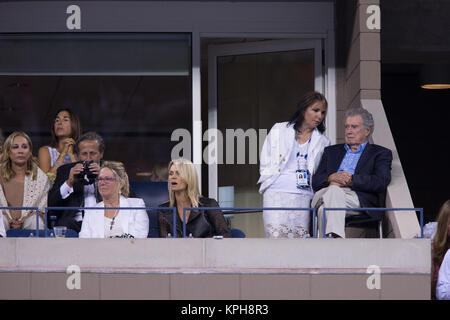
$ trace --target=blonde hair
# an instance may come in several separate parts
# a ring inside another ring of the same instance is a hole
[[[198,184],[198,177],[197,172],[192,162],[184,158],[180,158],[171,161],[168,166],[169,173],[172,165],[176,165],[180,176],[187,185],[187,195],[191,203],[192,207],[199,207],[199,200],[200,196]],[[175,193],[171,190],[170,183],[168,183],[168,187],[170,200],[170,207],[174,206],[175,202]]]
[[[448,230],[448,226],[450,222],[450,200],[447,200],[441,207],[437,219],[437,227],[432,246],[433,250],[432,255],[433,262],[440,266],[446,253],[450,246]]]
[[[104,161],[101,166],[101,169],[106,168],[110,169],[113,172],[114,176],[118,179],[120,183],[124,183],[120,190],[120,194],[124,196],[124,197],[128,197],[129,193],[129,179],[127,174],[123,163],[122,162],[112,161]]]
[[[8,181],[13,178],[16,174],[13,170],[11,161],[10,154],[13,142],[16,137],[22,137],[26,139],[29,146],[30,152],[30,156],[27,161],[25,174],[28,175],[32,174],[32,179],[35,180],[37,179],[38,166],[38,162],[36,158],[32,155],[33,149],[32,142],[28,135],[24,132],[20,131],[16,131],[11,134],[7,138],[3,145],[3,154],[1,158],[0,167],[0,176],[4,181]]]

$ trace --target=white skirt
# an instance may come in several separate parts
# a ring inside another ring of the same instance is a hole
[[[265,232],[267,238],[302,238],[309,236],[310,218],[311,211],[301,210],[263,210],[263,217]],[[282,207],[289,208],[293,207],[304,208],[310,208],[312,196],[303,194],[289,193],[266,190],[263,195],[263,207]]]

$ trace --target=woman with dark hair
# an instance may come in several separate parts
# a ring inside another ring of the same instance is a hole
[[[37,162],[32,153],[32,144],[28,135],[23,132],[14,132],[6,139],[3,149],[4,152],[0,163],[0,206],[7,207],[37,207],[40,209],[39,218],[39,228],[44,229],[43,212],[44,208],[47,204],[47,196],[50,186],[50,182],[44,172],[38,168]],[[6,231],[11,228],[36,229],[36,212],[24,210],[3,210],[4,227]]]
[[[57,113],[52,128],[52,140],[50,145],[41,147],[38,154],[39,164],[40,168],[48,175],[51,180],[55,179],[58,167],[63,164],[75,162],[77,161],[74,151],[74,147],[81,134],[80,122],[77,116],[69,109],[60,109]]]
[[[432,290],[431,295],[432,299],[436,299],[436,287],[438,279],[439,270],[446,254],[446,253],[450,247],[450,200],[447,200],[441,207],[437,219],[437,225],[431,248],[432,248],[432,283],[431,288]]]
[[[272,128],[267,136],[263,146],[260,158],[260,179],[257,183],[261,183],[259,192],[263,194],[263,207],[288,207],[309,208],[313,194],[311,186],[311,178],[319,164],[324,148],[330,144],[329,139],[323,135],[325,128],[324,124],[327,108],[326,98],[319,92],[309,92],[303,96],[298,104],[297,109],[288,122],[276,123]],[[263,215],[265,232],[267,238],[301,238],[309,235],[310,211],[276,210],[264,210]]]

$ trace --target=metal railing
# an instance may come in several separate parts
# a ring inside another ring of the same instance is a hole
[[[317,238],[317,222],[318,220],[316,208],[268,207],[185,207],[183,210],[182,233],[183,238],[187,238],[186,231],[186,214],[187,210],[220,210],[226,214],[253,213],[258,212],[275,210],[300,211],[312,211],[313,215],[313,238]],[[423,208],[323,208],[323,235],[326,239],[325,229],[326,223],[326,211],[410,211],[420,211],[420,223],[421,233],[420,238],[423,238]],[[109,208],[107,209],[116,210],[138,210],[155,211],[168,210],[172,211],[173,221],[173,235],[167,238],[177,238],[177,217],[177,208],[173,207],[119,207]],[[72,210],[76,211],[89,210],[104,210],[104,207],[44,207],[44,236],[48,238],[48,211],[53,211]],[[36,211],[36,233],[39,237],[39,207],[0,207],[0,210],[27,210]]]
[[[173,217],[173,227],[174,237],[176,237],[176,207],[108,207],[107,210],[144,210],[148,211],[155,210],[161,211],[168,210],[172,211]],[[104,207],[45,207],[45,235],[47,238],[47,219],[48,211],[69,210],[79,211],[86,210],[104,210]]]
[[[421,234],[420,238],[423,238],[423,208],[386,208],[371,207],[367,208],[323,208],[323,218],[322,216],[323,225],[322,223],[323,229],[323,237],[327,239],[326,232],[326,211],[416,211],[414,212],[420,211],[420,222]]]
[[[3,219],[3,210],[21,210],[36,211],[36,231],[38,235],[39,233],[39,208],[37,207],[0,207],[0,210],[2,210],[2,214],[1,218]]]
[[[245,211],[241,213],[250,213],[263,211],[268,210],[281,210],[304,211],[313,211],[313,238],[317,238],[316,231],[316,208],[295,208],[289,207],[291,208],[281,207],[244,207],[246,208],[240,207],[184,207],[183,210],[183,238],[186,238],[186,210],[216,210],[227,211],[226,214],[230,214],[230,212],[238,213],[237,211]],[[246,211],[252,211],[250,212],[244,212]]]

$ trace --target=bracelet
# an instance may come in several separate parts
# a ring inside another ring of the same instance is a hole
[[[46,174],[48,178],[52,183],[56,178],[56,174],[48,172],[48,173]]]

